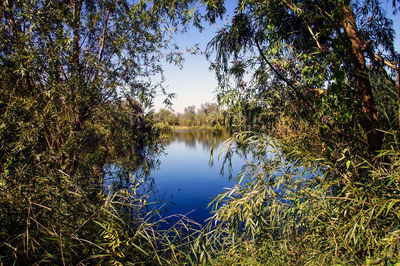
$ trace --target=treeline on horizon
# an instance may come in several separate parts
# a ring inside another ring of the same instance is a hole
[[[204,103],[196,110],[196,106],[189,106],[185,107],[183,113],[177,113],[172,111],[168,109],[161,109],[153,114],[153,118],[156,123],[158,123],[161,128],[164,126],[175,127],[201,127],[206,128],[221,129],[225,127],[227,123],[227,118],[224,110],[223,110],[215,103]]]

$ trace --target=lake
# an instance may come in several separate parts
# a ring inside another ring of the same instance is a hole
[[[163,152],[158,151],[149,154],[152,159],[148,160],[150,165],[143,164],[143,162],[136,162],[132,156],[125,155],[123,161],[128,162],[128,167],[115,163],[105,167],[106,177],[104,184],[105,188],[127,188],[132,184],[129,176],[146,177],[138,188],[139,194],[145,194],[150,191],[147,202],[152,203],[147,206],[148,211],[154,210],[159,214],[152,221],[158,221],[162,218],[167,218],[168,222],[160,227],[167,228],[182,217],[177,215],[184,215],[193,221],[203,225],[211,215],[212,207],[207,206],[213,199],[226,188],[230,188],[237,182],[231,179],[239,174],[246,162],[246,155],[251,162],[251,154],[247,154],[244,148],[238,149],[237,153],[232,153],[229,160],[224,161],[224,154],[219,155],[224,141],[230,136],[225,133],[215,135],[210,130],[194,130],[190,131],[177,131],[164,136],[167,140]],[[304,169],[304,167],[297,167],[290,162],[285,162],[282,167],[287,171],[292,172],[293,180],[297,179],[297,175],[307,179],[319,174],[319,169]],[[273,172],[278,177],[282,175],[281,169],[277,168]],[[266,151],[265,159],[272,158],[273,154]],[[285,188],[281,185],[275,192],[282,192]],[[148,169],[143,172],[143,168]]]
[[[203,130],[197,130],[193,131],[177,131],[168,136],[169,140],[165,148],[165,154],[160,157],[160,162],[159,167],[151,172],[151,176],[154,181],[154,193],[152,199],[158,202],[157,207],[162,206],[161,216],[166,217],[176,214],[182,214],[195,221],[201,224],[210,216],[211,207],[208,207],[209,203],[220,193],[224,191],[224,188],[231,187],[234,181],[230,180],[230,176],[235,176],[239,173],[244,162],[243,158],[237,154],[232,155],[230,159],[232,169],[228,168],[229,162],[223,163],[224,159],[224,155],[218,156],[224,140],[229,136],[226,134],[213,135],[211,131]],[[211,151],[212,146],[214,151],[212,155]]]

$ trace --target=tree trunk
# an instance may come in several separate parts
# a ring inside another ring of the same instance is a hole
[[[83,3],[79,0],[73,2],[73,44],[72,65],[72,69],[73,75],[79,76],[80,72],[80,64],[79,60],[80,50],[79,44],[80,40],[80,16],[82,4]]]
[[[359,36],[354,14],[350,5],[350,4],[342,6],[343,17],[342,22],[345,32],[351,43],[351,49],[354,67],[354,72],[353,74],[356,80],[358,90],[362,105],[362,111],[365,119],[364,128],[367,134],[367,139],[370,150],[375,151],[381,149],[383,140],[383,134],[379,130],[380,127],[375,104],[373,97],[371,84],[369,78],[369,73],[366,64],[363,52],[365,44]]]

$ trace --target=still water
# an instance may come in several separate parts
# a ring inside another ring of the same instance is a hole
[[[234,182],[230,178],[230,176],[235,176],[241,171],[244,160],[240,155],[236,154],[232,155],[230,162],[232,167],[231,170],[227,161],[224,165],[224,155],[218,156],[224,140],[229,137],[225,134],[214,136],[211,131],[201,130],[196,131],[178,131],[169,136],[169,143],[165,148],[165,154],[160,157],[160,163],[158,169],[152,171],[151,175],[154,180],[154,198],[158,203],[157,207],[162,206],[161,216],[166,217],[176,214],[182,214],[195,221],[201,224],[209,217],[212,207],[208,207],[209,203],[220,193],[224,191],[224,189],[232,186]],[[210,153],[213,148],[214,152]]]

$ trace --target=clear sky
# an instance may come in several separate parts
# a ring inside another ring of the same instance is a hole
[[[214,92],[217,87],[217,82],[214,73],[209,70],[209,64],[204,56],[199,54],[194,55],[185,52],[184,57],[185,59],[182,70],[178,66],[167,64],[164,65],[164,73],[166,80],[165,85],[167,86],[168,92],[172,92],[176,94],[176,97],[172,100],[173,104],[173,110],[176,112],[183,112],[184,107],[191,105],[196,105],[197,107],[201,104],[207,102],[212,102],[215,96]],[[199,43],[199,47],[203,52],[207,44],[217,30],[208,27],[204,32],[200,33],[196,30],[192,30],[177,38],[179,44],[185,43],[185,45],[190,46],[194,45],[196,42]],[[160,96],[155,99],[155,106],[156,110],[163,106],[162,102],[165,97]],[[181,39],[185,39],[186,40],[179,41]]]
[[[202,104],[208,102],[215,102],[217,83],[215,75],[209,68],[209,64],[204,55],[198,54],[194,55],[186,52],[184,56],[185,59],[182,70],[177,66],[168,63],[164,64],[164,73],[166,81],[164,85],[168,87],[168,92],[176,93],[176,97],[172,101],[173,105],[172,107],[175,112],[183,112],[184,108],[191,105],[198,107]],[[233,11],[236,6],[237,1],[227,0],[227,11],[222,20],[220,18],[214,25],[203,24],[204,30],[200,33],[198,29],[193,28],[186,32],[175,37],[175,42],[180,45],[180,50],[184,50],[188,47],[198,44],[201,51],[204,52],[208,43],[232,16]],[[161,108],[164,108],[163,101],[165,97],[161,95],[156,97],[154,106],[157,111]]]
[[[188,53],[184,54],[185,59],[182,69],[174,65],[164,63],[164,72],[166,80],[165,85],[170,93],[175,93],[176,97],[172,101],[173,105],[172,107],[175,112],[182,112],[186,106],[194,105],[197,107],[206,102],[215,102],[217,83],[214,73],[209,70],[209,64],[203,55],[192,55]],[[196,29],[192,29],[185,33],[176,36],[176,40],[182,50],[195,44],[199,44],[199,48],[204,51],[207,44],[224,24],[231,19],[237,1],[227,0],[227,13],[224,18],[214,25],[203,25],[204,29],[201,33]],[[393,21],[396,34],[396,42],[395,46],[397,51],[400,51],[400,13],[396,17],[392,15],[392,1],[384,1],[382,7],[388,11],[388,15]],[[164,107],[162,101],[166,98],[160,95],[155,98],[154,108],[157,110]]]

